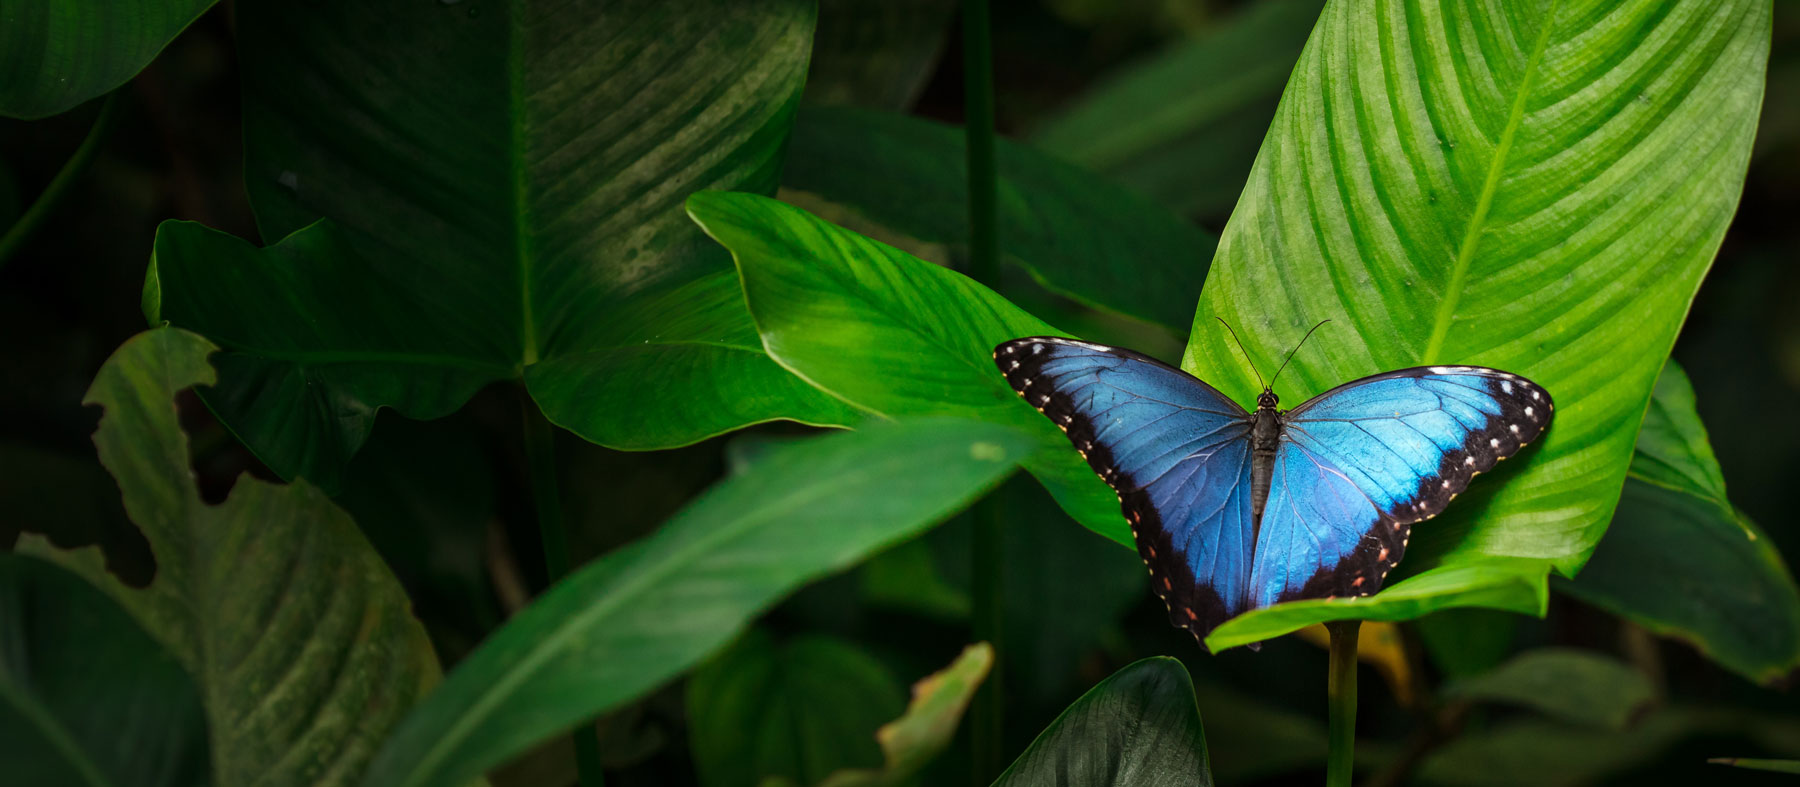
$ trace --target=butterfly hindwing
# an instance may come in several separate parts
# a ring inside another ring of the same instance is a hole
[[[995,349],[995,361],[1017,393],[1057,424],[1116,493],[1152,576],[1153,588],[1168,606],[1172,622],[1201,635],[1244,608],[1248,600],[1253,531],[1250,475],[1249,414],[1224,395],[1184,372],[1130,350],[1060,338],[1032,337],[1008,341]]]
[[[1548,393],[1533,382],[1513,374],[1483,367],[1435,366],[1392,371],[1338,386],[1286,413],[1271,488],[1255,558],[1255,605],[1260,606],[1297,598],[1373,594],[1402,555],[1413,524],[1438,515],[1472,480],[1538,437],[1548,425],[1554,408]]]

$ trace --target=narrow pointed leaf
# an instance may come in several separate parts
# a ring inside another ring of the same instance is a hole
[[[873,425],[855,432],[829,435],[776,451],[708,491],[647,538],[614,551],[571,574],[518,614],[457,667],[440,689],[415,710],[382,750],[365,781],[366,785],[459,784],[552,735],[651,691],[723,647],[758,614],[795,589],[926,529],[997,483],[1030,447],[1030,441],[1007,427],[963,421],[930,420]]]
[[[1063,712],[994,783],[995,787],[1053,786],[1060,787],[1177,787],[1210,786],[1212,782],[1205,739],[1191,681],[1180,661],[1159,657],[1133,663],[1101,682]]]
[[[178,428],[175,394],[215,380],[207,359],[216,347],[198,336],[172,327],[139,333],[105,363],[84,401],[105,408],[95,438],[102,462],[117,480],[129,515],[142,529],[156,561],[156,576],[146,588],[130,588],[107,573],[98,549],[58,550],[40,538],[27,539],[25,549],[68,567],[114,598],[191,674],[204,702],[217,784],[343,784],[355,781],[390,728],[438,678],[437,659],[400,586],[348,516],[310,483],[281,486],[242,476],[221,505],[206,505],[193,484],[186,436]]]
[[[278,474],[331,481],[368,432],[378,407],[428,418],[467,399],[468,376],[447,380],[443,368],[480,368],[482,379],[522,377],[547,414],[591,440],[632,448],[679,446],[753,422],[785,417],[823,424],[846,423],[845,410],[726,337],[740,335],[749,318],[740,299],[667,300],[696,282],[730,270],[729,262],[683,216],[680,202],[693,190],[712,187],[772,192],[805,71],[815,8],[803,0],[750,4],[705,0],[612,2],[558,8],[485,2],[380,4],[334,0],[310,5],[259,4],[242,8],[236,21],[245,83],[246,185],[264,238],[288,240],[260,253],[262,267],[284,267],[280,276],[242,276],[237,269],[258,264],[256,253],[212,254],[196,225],[168,225],[158,260],[161,317],[216,338],[231,353],[218,386],[202,393],[213,410]],[[286,311],[318,323],[312,330],[271,336],[258,333],[264,305],[283,299]],[[615,385],[651,367],[666,387],[632,399]],[[441,365],[368,362],[428,348]],[[618,316],[660,304],[660,324],[641,327]],[[330,244],[310,239],[317,232],[336,233]]]
[[[1800,775],[1800,760],[1790,760],[1726,757],[1728,758],[1708,758],[1709,763],[1724,765],[1751,770]]]
[[[42,0],[9,0],[0,19],[0,115],[28,119],[52,116],[108,92],[134,77],[178,34],[217,0],[135,0],[103,4]]]
[[[813,385],[863,409],[885,416],[958,416],[1012,425],[1037,438],[1037,449],[1026,466],[1073,516],[1090,529],[1124,544],[1132,543],[1115,496],[1071,449],[1056,427],[1014,395],[992,363],[992,351],[997,344],[1018,336],[1062,334],[967,277],[833,225],[779,201],[745,194],[704,191],[689,198],[689,214],[732,253],[738,264],[753,317],[769,355]]]
[[[1085,170],[1021,144],[997,140],[999,231],[1006,260],[1024,267],[1043,287],[1084,303],[1180,330],[1188,324],[1217,241],[1212,235],[1144,197]],[[837,107],[804,107],[797,121],[783,185],[846,206],[874,223],[924,241],[966,249],[968,237],[964,134],[960,128],[895,113]]]
[[[1490,14],[1474,4],[1430,5],[1337,1],[1328,4],[1295,69],[1243,196],[1227,227],[1194,323],[1183,366],[1243,401],[1254,394],[1255,379],[1215,316],[1233,323],[1260,367],[1271,370],[1314,322],[1332,319],[1296,356],[1275,389],[1289,404],[1366,374],[1408,366],[1467,363],[1498,367],[1534,379],[1556,398],[1556,419],[1543,441],[1475,485],[1442,516],[1416,528],[1403,571],[1413,573],[1486,565],[1495,559],[1536,559],[1570,575],[1585,563],[1611,519],[1653,383],[1739,200],[1759,106],[1771,30],[1767,1],[1684,2],[1599,8],[1545,0]],[[1359,604],[1371,618],[1395,619],[1388,598],[1420,614],[1467,598],[1472,586],[1445,586],[1442,600],[1381,594]]]
[[[25,556],[0,553],[0,761],[7,764],[9,782],[36,785],[117,785],[121,787],[184,787],[209,783],[205,719],[196,685],[180,664],[111,598],[63,568]]]
[[[884,769],[841,771],[821,782],[820,787],[884,787],[908,784],[914,776],[948,747],[971,699],[990,671],[994,658],[993,648],[985,642],[967,646],[951,665],[914,684],[911,699],[901,717],[882,726],[875,734],[886,760]]]

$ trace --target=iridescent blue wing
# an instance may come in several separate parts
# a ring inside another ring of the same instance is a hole
[[[1152,358],[1121,348],[1050,337],[1028,337],[1003,343],[995,349],[995,361],[1016,392],[1059,425],[1093,468],[1116,491],[1156,590],[1167,606],[1173,623],[1200,636],[1247,605],[1253,532],[1250,476],[1249,413],[1204,382]]]
[[[1282,415],[1282,432],[1253,563],[1254,607],[1299,598],[1363,595],[1374,593],[1405,550],[1412,525],[1436,515],[1477,476],[1542,434],[1553,412],[1551,396],[1532,381],[1500,370],[1463,366],[1432,366],[1388,372],[1341,385]]]

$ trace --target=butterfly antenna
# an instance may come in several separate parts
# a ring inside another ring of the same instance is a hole
[[[1332,320],[1326,319],[1313,326],[1289,354],[1275,374],[1271,379],[1271,385],[1274,380],[1280,373],[1308,338],[1321,326]]]
[[[1215,316],[1215,318],[1225,326],[1247,361],[1258,378],[1260,384],[1266,391],[1268,386],[1263,384],[1260,376],[1260,372],[1256,369],[1254,362],[1250,357],[1242,344],[1229,324],[1225,322],[1222,318]]]

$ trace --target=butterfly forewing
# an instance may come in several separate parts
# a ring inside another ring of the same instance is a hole
[[[1168,607],[1172,622],[1201,635],[1244,608],[1250,597],[1248,585],[1253,534],[1250,492],[1249,414],[1225,396],[1184,372],[1129,350],[1059,338],[1033,337],[1006,342],[996,349],[995,361],[1017,393],[1061,427],[1092,468],[1116,491],[1156,591]]]
[[[1268,508],[1284,507],[1295,522],[1290,525],[1267,514],[1255,561],[1256,607],[1299,598],[1372,594],[1402,557],[1412,525],[1439,514],[1472,480],[1541,435],[1550,422],[1553,406],[1549,393],[1528,379],[1500,370],[1469,366],[1432,366],[1383,373],[1341,385],[1283,414],[1282,438]],[[1309,499],[1294,499],[1291,490],[1316,484],[1297,480],[1314,474],[1340,478],[1315,482],[1322,490],[1349,484],[1368,502],[1360,506],[1341,506],[1328,513]],[[1287,547],[1290,526],[1322,535]]]

